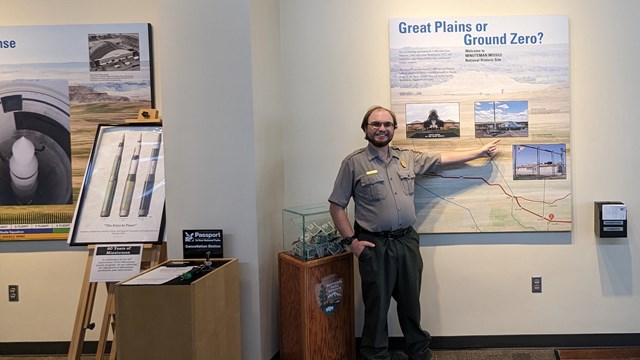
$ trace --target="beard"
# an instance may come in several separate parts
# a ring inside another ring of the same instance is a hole
[[[365,139],[371,143],[373,145],[377,147],[384,147],[388,145],[391,141],[393,137],[393,135],[388,133],[388,137],[385,141],[376,140],[374,135],[374,137],[369,136],[369,134],[366,134]]]

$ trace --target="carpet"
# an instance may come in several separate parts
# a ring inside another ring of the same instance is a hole
[[[553,349],[531,349],[527,348],[517,349],[511,348],[509,349],[483,349],[471,350],[467,349],[463,350],[435,350],[433,360],[557,360],[556,356]],[[392,355],[392,360],[406,360],[409,358],[402,352],[397,352]]]
[[[557,359],[562,360],[622,360],[620,359],[629,360],[640,360],[640,348],[592,348],[588,349],[583,348],[579,349],[556,349]]]

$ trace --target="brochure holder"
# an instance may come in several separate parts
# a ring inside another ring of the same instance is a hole
[[[627,210],[626,205],[619,201],[596,201],[594,204],[594,220],[595,234],[601,238],[627,238]]]

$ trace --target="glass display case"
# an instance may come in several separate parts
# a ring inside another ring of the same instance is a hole
[[[299,259],[306,261],[320,258],[345,252],[346,251],[339,243],[341,238],[336,229],[330,216],[328,203],[322,203],[292,207],[283,209],[282,217],[283,225],[283,246],[284,250]]]

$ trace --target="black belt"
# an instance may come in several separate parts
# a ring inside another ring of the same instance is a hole
[[[374,236],[384,238],[399,238],[404,236],[408,234],[414,230],[412,226],[402,229],[395,230],[391,231],[376,232],[372,232],[364,229],[356,223],[354,225],[356,234],[362,234]]]

